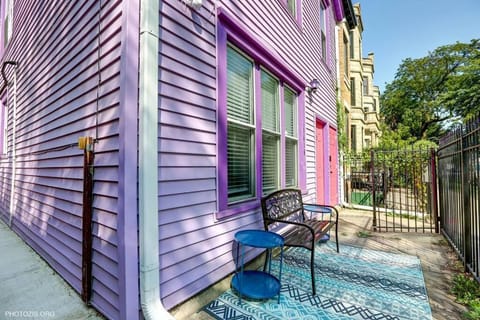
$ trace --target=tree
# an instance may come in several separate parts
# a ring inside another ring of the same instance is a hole
[[[416,59],[406,58],[398,68],[394,81],[387,85],[381,98],[382,104],[381,112],[388,127],[393,130],[401,130],[404,138],[413,137],[417,140],[425,139],[436,140],[443,134],[449,124],[459,121],[463,121],[479,113],[480,109],[480,39],[475,39],[468,43],[458,43],[439,47],[425,57]],[[407,133],[407,137],[405,137],[405,129]]]

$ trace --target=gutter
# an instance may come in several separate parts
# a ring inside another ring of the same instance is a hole
[[[15,179],[16,181],[16,110],[17,100],[16,102],[17,94],[17,69],[18,63],[14,61],[5,61],[2,66],[1,73],[4,82],[0,90],[0,97],[3,93],[3,92],[7,87],[9,83],[5,74],[5,68],[7,65],[11,65],[15,67],[13,77],[13,92],[12,121],[12,148],[11,155],[12,163],[11,186],[10,198],[9,215],[9,223],[10,229],[12,226],[14,211]]]
[[[139,230],[140,278],[140,294],[141,308],[145,319],[173,320],[175,319],[164,307],[160,299],[160,278],[158,218],[158,104],[158,60],[159,38],[158,32],[159,28],[159,8],[161,1],[155,0],[140,0],[140,50],[139,91]]]

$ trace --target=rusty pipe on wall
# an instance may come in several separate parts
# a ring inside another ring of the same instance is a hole
[[[94,152],[93,148],[94,144],[94,139],[91,137],[79,137],[78,148],[84,150],[83,181],[83,195],[82,218],[82,300],[89,306],[92,292],[92,241],[93,236],[92,232],[93,204],[93,176]]]

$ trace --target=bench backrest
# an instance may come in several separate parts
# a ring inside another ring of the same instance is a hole
[[[269,225],[276,222],[273,220],[304,220],[303,204],[301,190],[297,189],[283,189],[274,192],[262,198],[261,203],[265,230],[268,230]]]

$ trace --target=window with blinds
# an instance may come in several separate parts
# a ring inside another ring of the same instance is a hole
[[[279,81],[264,70],[262,70],[261,73],[262,119],[262,188],[263,194],[267,194],[277,189],[279,185],[279,172],[280,168],[279,163],[280,132],[279,127]]]
[[[253,89],[253,62],[244,56],[235,49],[229,46],[227,49],[227,119],[228,125],[227,129],[228,135],[227,139],[228,193],[228,202],[234,202],[254,197],[255,195],[255,151],[254,147],[255,127],[253,112],[254,108]]]
[[[227,45],[227,169],[228,205],[238,202],[257,198],[263,194],[267,194],[283,187],[298,187],[298,129],[297,106],[297,93],[285,84],[281,82],[279,78],[263,67],[257,68],[256,63],[233,46]],[[261,175],[257,176],[257,168],[261,165]],[[261,152],[256,153],[256,148],[261,145]]]
[[[285,86],[284,95],[285,128],[285,185],[288,187],[293,187],[298,185],[297,170],[298,165],[297,150],[298,139],[297,136],[297,118],[296,95],[294,91]]]

